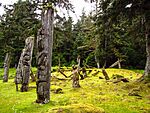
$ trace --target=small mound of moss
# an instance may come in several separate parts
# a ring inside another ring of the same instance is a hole
[[[80,104],[71,104],[73,105],[64,106],[56,108],[51,109],[47,112],[50,113],[105,113],[104,110],[104,109],[96,107],[92,106],[94,105]]]
[[[113,74],[112,77],[112,79],[117,79],[124,78],[124,76],[117,74]]]

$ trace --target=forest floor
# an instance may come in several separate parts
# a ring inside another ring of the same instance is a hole
[[[44,105],[35,103],[36,97],[36,83],[32,81],[29,85],[29,92],[16,92],[14,81],[15,69],[10,69],[10,78],[8,83],[4,83],[0,79],[0,113],[150,113],[150,83],[145,84],[136,82],[136,79],[142,75],[140,71],[136,70],[116,69],[106,69],[106,71],[111,79],[111,80],[107,81],[104,79],[101,69],[92,69],[92,72],[88,74],[88,77],[80,81],[81,88],[72,89],[72,82],[71,78],[66,78],[61,74],[57,72],[52,72],[51,85],[51,94],[50,92],[51,99],[50,103]],[[129,80],[129,82],[120,82],[116,83],[116,79],[112,79],[115,77],[119,77],[120,75],[123,76]],[[69,71],[63,71],[68,76],[72,73]],[[2,80],[2,68],[0,74]],[[93,73],[99,72],[97,75]],[[34,68],[34,73],[37,70]]]

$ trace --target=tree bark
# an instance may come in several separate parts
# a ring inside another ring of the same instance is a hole
[[[10,53],[6,53],[4,64],[4,71],[3,82],[8,82],[9,71],[10,61],[11,56]]]
[[[52,8],[50,7],[46,9],[43,9],[42,14],[42,27],[38,32],[37,42],[38,50],[37,67],[38,71],[37,76],[37,83],[36,81],[37,88],[36,90],[37,94],[37,98],[36,102],[39,103],[45,104],[49,102],[50,100],[50,85],[51,67],[52,52],[53,40],[53,28],[54,12]]]
[[[21,85],[20,91],[23,92],[28,91],[28,88],[30,76],[30,72],[32,57],[34,42],[34,37],[28,37],[25,42],[25,46],[23,50],[22,51],[19,61],[18,66],[16,72],[15,82],[16,84],[16,90],[18,90],[18,84],[22,84]]]

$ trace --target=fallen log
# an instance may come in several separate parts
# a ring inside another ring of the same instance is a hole
[[[110,79],[106,71],[104,70],[106,69],[102,69],[102,72],[106,80],[109,80]]]
[[[98,71],[94,73],[93,72],[92,76],[96,76],[100,71]]]
[[[118,59],[115,63],[114,63],[108,68],[112,68],[116,66],[117,64],[120,70],[121,67],[121,64],[119,64],[123,61]]]
[[[66,78],[68,78],[59,68],[58,71],[59,72]]]

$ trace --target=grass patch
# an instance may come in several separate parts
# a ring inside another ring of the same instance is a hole
[[[114,75],[120,75],[130,79],[129,83],[120,82],[118,83],[108,82],[107,83],[105,79],[99,79],[100,76],[104,77],[103,76],[102,72],[101,74],[101,69],[93,69],[91,73],[84,80],[80,80],[80,82],[81,88],[75,89],[72,88],[72,82],[70,79],[66,79],[64,76],[57,72],[53,72],[52,75],[53,76],[64,79],[65,80],[61,80],[54,78],[51,82],[51,102],[45,105],[37,104],[34,102],[36,99],[36,83],[34,82],[30,83],[29,86],[32,87],[28,92],[16,92],[15,89],[15,85],[13,81],[13,79],[9,79],[9,83],[3,83],[1,79],[0,82],[0,112],[3,113],[104,113],[102,112],[109,113],[144,113],[142,112],[149,113],[150,111],[150,84],[137,83],[134,81],[142,75],[142,74],[139,73],[135,71],[123,69],[105,69],[108,74],[110,78]],[[138,92],[141,97],[135,96],[130,96],[128,95],[130,91],[135,91],[133,90],[138,91]],[[61,88],[63,93],[57,93],[59,94],[54,93],[54,91],[59,88]],[[69,71],[65,71],[67,72],[63,72],[68,76],[72,73]],[[100,71],[97,75],[93,76],[91,75],[97,71]],[[9,73],[13,75],[15,70],[14,69]],[[36,72],[36,68],[34,68],[32,72]]]

